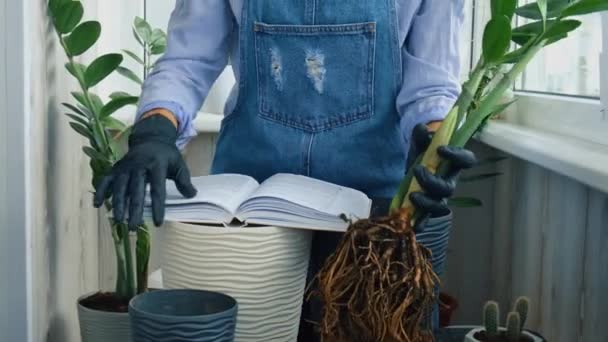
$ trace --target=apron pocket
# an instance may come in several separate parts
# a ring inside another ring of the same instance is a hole
[[[254,24],[256,51],[256,62],[258,81],[259,112],[261,117],[306,131],[316,132],[348,124],[371,117],[373,110],[375,37],[376,23],[371,22],[343,25],[317,25],[311,26]]]

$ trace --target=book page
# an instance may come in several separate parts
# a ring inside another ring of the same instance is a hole
[[[293,203],[299,206],[314,210],[314,211],[336,217],[342,214],[355,218],[365,218],[369,216],[371,205],[371,200],[362,192],[308,177],[289,174],[278,174],[271,177],[260,185],[258,189],[253,193],[247,201],[247,203],[252,203],[262,201],[266,198],[276,198]]]
[[[197,204],[211,204],[222,208],[228,212],[234,215],[239,205],[247,199],[259,186],[256,180],[249,176],[233,174],[219,174],[192,178],[192,182],[198,191],[197,195],[193,198],[189,199],[185,198],[181,195],[172,181],[167,181],[167,195],[166,202],[167,206],[177,206]],[[150,201],[148,196],[147,202],[149,206]],[[172,209],[168,208],[168,212]]]

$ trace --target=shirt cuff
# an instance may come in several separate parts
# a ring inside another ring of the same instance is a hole
[[[406,107],[401,119],[401,130],[406,146],[409,146],[409,143],[413,129],[417,125],[422,123],[426,124],[435,121],[443,120],[455,103],[456,99],[450,98],[443,96],[435,96],[420,100]]]
[[[178,138],[176,144],[181,151],[191,139],[197,136],[196,130],[194,127],[192,115],[187,115],[179,104],[171,101],[155,101],[140,107],[137,113],[136,121],[140,119],[143,114],[157,108],[162,108],[167,110],[174,114],[178,123]]]

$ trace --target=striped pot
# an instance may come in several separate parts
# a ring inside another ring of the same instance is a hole
[[[133,342],[233,342],[235,330],[237,311],[237,302],[231,297],[220,293],[197,290],[161,290],[144,293],[133,298],[129,305],[129,315],[131,319]]]
[[[118,313],[94,310],[87,308],[80,304],[82,300],[94,294],[90,293],[79,298],[77,304],[80,330],[82,342],[131,342],[131,333],[128,313]]]
[[[239,307],[236,330],[235,341],[239,342],[282,341],[288,342],[297,340],[302,305],[306,282],[312,232],[305,230],[288,229],[272,227],[251,228],[229,228],[169,222],[164,230],[162,265],[164,287],[175,289],[184,288],[210,290],[228,294],[237,300]]]

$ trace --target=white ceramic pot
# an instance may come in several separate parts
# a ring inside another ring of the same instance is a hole
[[[186,288],[222,292],[237,299],[239,309],[237,320],[235,342],[283,341],[288,342],[297,340],[303,298],[305,290],[312,232],[306,230],[288,229],[272,227],[250,228],[230,228],[169,222],[165,226],[162,254],[163,283],[165,288],[172,289]]]
[[[87,308],[80,304],[81,300],[94,294],[90,293],[79,298],[77,303],[80,330],[82,342],[131,342],[131,333],[130,322],[128,313],[118,313],[94,310]]]
[[[474,337],[474,335],[478,332],[484,331],[486,329],[481,327],[480,327],[472,330],[465,336],[465,342],[480,342],[479,340]],[[543,342],[543,339],[529,333],[530,332],[523,331],[522,334],[528,337],[534,342]],[[504,328],[498,328],[500,329],[498,330],[503,332],[507,330]]]

